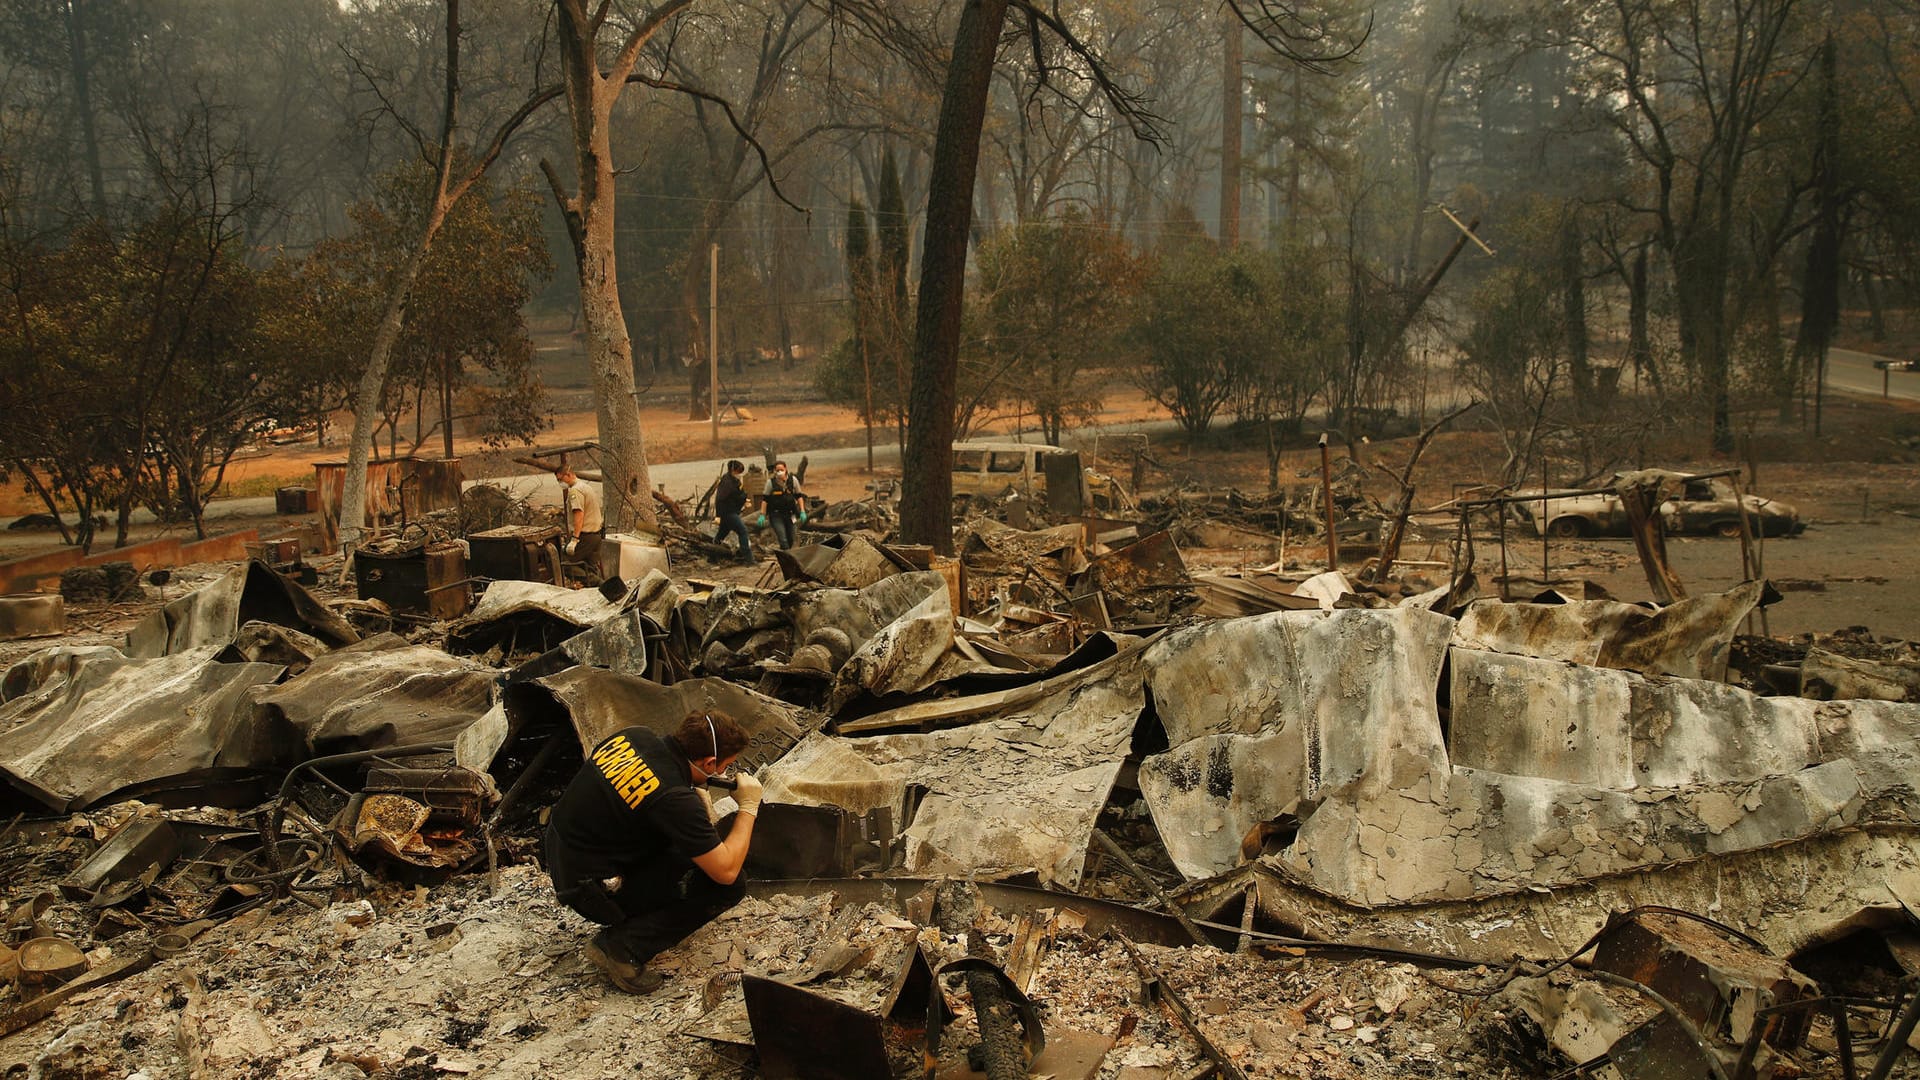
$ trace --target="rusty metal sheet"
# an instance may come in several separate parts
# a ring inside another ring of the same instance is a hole
[[[1194,613],[1206,618],[1232,618],[1282,610],[1320,610],[1318,600],[1298,595],[1293,590],[1293,584],[1273,575],[1253,573],[1239,575],[1223,572],[1205,572],[1192,575],[1193,583],[1201,598],[1201,603]]]
[[[219,663],[212,647],[149,659],[103,656],[74,657],[66,673],[0,707],[0,777],[33,799],[59,811],[84,808],[117,797],[132,796],[148,785],[185,782],[216,775],[222,767],[247,768],[260,764],[248,690],[278,678],[283,670],[275,664]]]
[[[1758,1010],[1820,995],[1818,985],[1784,961],[1699,921],[1668,912],[1645,911],[1614,921],[1593,954],[1593,968],[1630,978],[1670,999],[1705,1035],[1743,1045],[1753,1031]],[[1806,1011],[1785,1013],[1766,1040],[1779,1049],[1793,1049],[1802,1042],[1813,1017]]]
[[[343,619],[297,583],[256,560],[234,568],[215,581],[169,603],[145,618],[130,631],[123,651],[135,658],[152,658],[206,646],[231,644],[240,626],[251,621],[262,621],[295,629],[336,647],[359,641],[359,635]]]
[[[66,631],[65,600],[58,593],[44,595],[0,596],[0,641],[59,635]]]
[[[759,1061],[760,1074],[770,1080],[891,1080],[892,1071],[888,1061],[880,1016],[821,994],[774,979],[748,974],[742,976],[742,987]]]
[[[1652,675],[1673,675],[1687,678],[1724,679],[1733,634],[1762,597],[1764,582],[1746,582],[1722,594],[1680,600],[1657,610],[1613,601],[1587,601],[1559,604],[1511,604],[1490,598],[1474,601],[1463,611],[1454,641],[1459,646],[1636,671]]]
[[[1178,587],[1189,585],[1189,577],[1177,545],[1170,534],[1164,530],[1145,537],[1126,547],[1096,558],[1090,563],[1103,587],[1125,594],[1135,594],[1156,588]]]
[[[151,869],[156,873],[172,862],[181,852],[183,841],[170,822],[163,818],[142,816],[129,821],[108,838],[90,858],[59,883],[60,890],[68,899],[83,901],[91,898],[106,886],[138,878]]]
[[[429,829],[432,812],[428,806],[399,794],[366,794],[355,797],[341,814],[338,830],[349,851],[358,856],[376,855],[381,859],[424,870],[447,870],[459,866],[478,854],[479,848],[455,829]]]
[[[463,482],[461,459],[427,459],[404,457],[369,462],[366,466],[365,499],[365,526],[379,528],[418,520],[431,511],[459,508]],[[347,467],[345,462],[315,463],[315,485],[319,504],[325,549],[331,552],[337,546]]]
[[[468,579],[466,549],[458,543],[447,542],[388,551],[369,548],[355,553],[353,562],[359,600],[379,599],[392,610],[428,615],[436,619],[453,619],[465,614],[472,604],[472,589]]]

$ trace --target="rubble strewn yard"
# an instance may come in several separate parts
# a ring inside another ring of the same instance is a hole
[[[10,642],[0,689],[0,1075],[28,1077],[879,1076],[1005,1074],[975,1043],[1019,1045],[1023,1074],[1058,1077],[1832,1076],[1913,1075],[1920,999],[1920,650],[1864,631],[1780,639],[1759,630],[1782,591],[1760,574],[1651,605],[1617,599],[1566,570],[1526,589],[1500,500],[1468,497],[1398,522],[1356,479],[1327,477],[1346,559],[1323,562],[1328,503],[1317,485],[1287,495],[1138,497],[1066,514],[1017,498],[975,497],[958,520],[954,557],[895,543],[885,500],[821,506],[794,550],[753,568],[715,566],[712,538],[673,524],[651,542],[670,564],[593,588],[551,580],[559,560],[509,558],[525,578],[481,578],[453,513],[374,551],[377,581],[327,555],[185,568],[138,603],[74,602],[76,632],[56,642]],[[615,991],[582,955],[590,924],[558,903],[539,861],[542,814],[590,747],[625,723],[667,728],[700,707],[725,709],[754,736],[742,759],[767,785],[746,900],[653,963],[670,981],[646,997]],[[1607,548],[1646,583],[1684,583],[1654,519],[1645,544]]]

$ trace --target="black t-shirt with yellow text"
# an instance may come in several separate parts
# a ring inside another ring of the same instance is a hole
[[[572,855],[577,869],[597,876],[618,874],[624,869],[671,855],[688,861],[715,848],[721,842],[708,816],[707,805],[692,787],[688,762],[677,748],[647,728],[635,726],[614,733],[595,748],[554,807],[551,824]]]

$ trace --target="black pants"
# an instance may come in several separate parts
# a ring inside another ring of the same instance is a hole
[[[579,858],[567,850],[549,827],[543,844],[548,868],[558,899],[576,912],[607,927],[601,936],[615,958],[640,965],[675,945],[744,898],[747,888],[740,878],[730,885],[719,885],[688,860],[672,856],[611,867],[596,860]],[[618,891],[608,891],[602,879],[615,876],[622,878]]]
[[[796,537],[796,511],[780,511],[768,510],[767,519],[775,534],[779,547],[784,550],[793,548]]]

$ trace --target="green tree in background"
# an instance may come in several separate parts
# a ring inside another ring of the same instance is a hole
[[[1124,339],[1124,327],[1144,276],[1141,261],[1123,236],[1075,208],[1056,218],[1033,220],[996,233],[980,245],[976,286],[984,351],[996,362],[1006,393],[1036,419],[1047,442],[1057,445],[1069,423],[1084,423],[1098,414],[1105,389],[1089,376],[1095,368],[1112,363]]]

